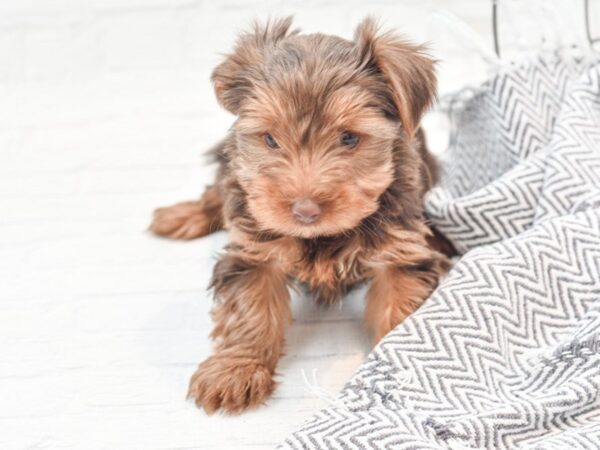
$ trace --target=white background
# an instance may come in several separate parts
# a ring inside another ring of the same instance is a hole
[[[226,233],[188,243],[159,240],[145,233],[153,207],[196,197],[211,180],[215,167],[206,165],[201,153],[224,134],[233,119],[217,106],[208,77],[220,54],[229,51],[237,30],[247,27],[251,20],[293,13],[300,28],[351,37],[355,26],[367,12],[381,17],[386,27],[398,29],[416,41],[430,41],[439,65],[441,94],[484,79],[487,67],[476,48],[491,52],[491,2],[486,0],[326,1],[78,0],[0,0],[0,449],[201,449],[272,448],[325,401],[321,389],[334,395],[366,356],[370,346],[360,326],[363,290],[351,296],[341,309],[320,312],[306,299],[294,299],[295,323],[288,333],[286,354],[279,367],[281,385],[266,406],[236,417],[208,416],[184,400],[188,379],[198,363],[210,353],[210,297],[206,290],[215,256],[227,240]],[[501,36],[505,50],[549,44],[557,36],[567,43],[583,35],[582,0],[555,0],[550,12],[542,10],[543,1],[521,2],[503,2]],[[475,37],[460,38],[456,23],[449,29],[440,15],[447,10],[466,23]],[[443,123],[432,119],[427,124],[435,148],[444,148]],[[312,391],[302,377],[303,371],[314,385]]]

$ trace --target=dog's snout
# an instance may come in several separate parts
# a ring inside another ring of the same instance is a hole
[[[310,199],[305,198],[295,201],[292,207],[292,212],[295,218],[299,221],[303,223],[308,224],[315,222],[320,216],[322,211],[320,206],[314,201]]]

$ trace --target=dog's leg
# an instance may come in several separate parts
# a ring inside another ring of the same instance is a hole
[[[154,233],[160,236],[176,239],[188,240],[204,236],[223,228],[223,216],[222,212],[223,200],[216,186],[212,186],[207,188],[200,200],[183,202],[167,207],[157,209],[154,213],[154,217],[149,229]]]
[[[367,295],[367,304],[365,312],[365,319],[367,327],[371,330],[374,343],[376,343],[409,315],[416,310],[434,289],[435,284],[412,274],[398,270],[388,269],[382,269],[374,277]]]
[[[211,336],[216,339],[215,354],[200,364],[190,382],[188,397],[195,400],[196,405],[211,413],[220,408],[229,413],[236,413],[262,403],[271,393],[275,386],[273,379],[275,369],[282,351],[285,326],[291,319],[286,275],[273,264],[249,261],[241,254],[230,251],[215,266],[213,282],[217,302],[212,314],[216,325]]]
[[[428,246],[425,237],[406,234],[403,241],[396,242],[387,250],[374,266],[371,284],[367,294],[367,303],[365,313],[365,321],[367,326],[372,332],[375,344],[419,307],[429,296],[437,286],[439,279],[449,268],[449,263],[446,257]]]

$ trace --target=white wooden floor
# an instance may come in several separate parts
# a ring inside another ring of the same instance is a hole
[[[482,77],[486,69],[479,57],[445,35],[431,18],[445,6],[483,34],[482,43],[489,46],[489,4],[470,0],[386,2],[332,1],[288,2],[231,0],[211,3],[188,0],[80,0],[22,0],[0,4],[0,449],[40,449],[131,450],[271,448],[327,401],[322,398],[336,393],[368,353],[369,346],[360,324],[363,290],[353,294],[339,307],[323,312],[304,299],[293,299],[295,323],[288,332],[286,354],[279,366],[281,384],[266,406],[236,417],[208,416],[184,400],[189,378],[198,363],[210,354],[210,298],[206,290],[215,257],[228,238],[225,233],[188,243],[160,240],[145,233],[154,207],[196,197],[211,180],[215,169],[204,162],[200,154],[225,133],[232,119],[216,105],[208,78],[219,54],[228,50],[237,30],[257,17],[295,13],[300,27],[349,36],[360,17],[371,11],[418,40],[432,40],[439,58],[442,93]],[[432,144],[443,149],[442,124],[429,120]]]

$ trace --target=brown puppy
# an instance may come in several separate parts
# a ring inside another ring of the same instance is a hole
[[[230,230],[231,242],[215,267],[212,283],[216,299],[212,337],[216,339],[215,354],[201,364],[190,381],[189,396],[210,414],[220,408],[233,413],[263,402],[274,389],[273,375],[283,347],[284,328],[291,321],[288,288],[293,279],[307,285],[320,303],[332,304],[356,283],[370,280],[365,318],[376,342],[428,298],[448,264],[444,255],[432,248],[433,236],[423,217],[422,196],[436,179],[436,167],[426,148],[419,127],[420,117],[435,96],[434,62],[418,47],[389,34],[379,34],[375,22],[368,18],[357,29],[354,41],[319,34],[305,35],[290,30],[291,18],[260,26],[240,37],[233,52],[214,71],[212,76],[218,101],[237,118],[229,134],[214,150],[220,165],[217,181],[199,199],[156,210],[151,230],[159,235],[190,240],[222,228]]]

